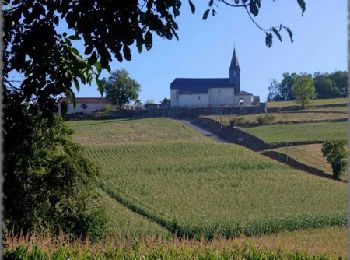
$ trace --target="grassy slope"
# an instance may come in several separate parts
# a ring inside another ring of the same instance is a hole
[[[346,98],[338,98],[334,99],[326,99],[310,100],[310,102],[305,106],[318,106],[323,105],[342,104],[346,104],[348,103],[348,99]],[[279,107],[296,106],[300,106],[300,104],[298,104],[294,101],[276,101],[272,102],[268,102],[267,105],[267,106],[271,108],[274,107]]]
[[[344,113],[311,113],[313,112],[308,113],[304,112],[306,113],[271,113],[269,114],[274,116],[274,118],[273,122],[287,122],[314,121],[325,120],[342,119],[346,119],[348,114]],[[229,125],[230,120],[235,117],[242,117],[245,121],[252,122],[256,122],[258,117],[260,116],[260,117],[264,115],[265,114],[253,114],[249,115],[244,115],[240,116],[234,115],[223,115],[220,117],[219,115],[215,115],[205,116],[219,122],[221,121],[224,125]]]
[[[292,124],[270,125],[247,128],[243,128],[241,129],[264,140],[267,142],[286,142],[309,141],[319,141],[341,139],[347,139],[347,126],[348,122],[337,122],[335,123],[319,123],[297,124]]]
[[[201,142],[210,140],[201,135],[191,128],[187,126],[171,120],[159,118],[155,118],[153,119],[129,119],[107,120],[75,121],[68,121],[67,123],[76,133],[73,139],[77,142],[83,145],[94,146],[113,146],[122,143],[140,143],[144,142],[151,143],[169,141],[175,142],[178,141],[182,141]]]

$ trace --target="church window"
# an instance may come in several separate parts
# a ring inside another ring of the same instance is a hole
[[[221,90],[218,90],[218,93],[221,93]]]
[[[198,100],[200,100],[200,96],[198,96]]]

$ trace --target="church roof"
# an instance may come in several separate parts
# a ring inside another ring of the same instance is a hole
[[[171,83],[170,88],[173,89],[178,89],[180,94],[185,94],[185,93],[189,94],[194,93],[208,93],[209,88],[233,88],[233,85],[230,83],[228,78],[205,78],[201,79],[191,78],[177,78]]]

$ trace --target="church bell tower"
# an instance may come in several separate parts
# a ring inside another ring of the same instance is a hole
[[[240,91],[240,68],[238,60],[236,55],[236,51],[234,47],[233,54],[233,56],[231,62],[229,70],[229,83],[233,85],[234,87],[234,93],[239,93]]]

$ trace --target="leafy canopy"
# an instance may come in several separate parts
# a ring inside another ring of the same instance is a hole
[[[120,110],[123,105],[128,103],[132,100],[138,100],[138,94],[141,88],[140,84],[133,79],[129,77],[129,73],[124,69],[110,73],[112,74],[106,80],[105,78],[102,80],[106,93],[107,98],[111,101],[112,104],[117,105]]]
[[[297,102],[301,104],[303,107],[307,103],[309,99],[313,98],[315,94],[315,89],[312,78],[306,75],[302,75],[304,76],[298,76],[295,80],[295,81],[293,85],[293,94]]]
[[[335,140],[337,141],[327,141],[323,144],[322,148],[322,152],[328,163],[330,163],[333,171],[333,176],[335,179],[339,179],[342,173],[346,171],[347,163],[346,159],[347,157],[347,153],[345,147],[346,143],[347,142],[339,140]]]

